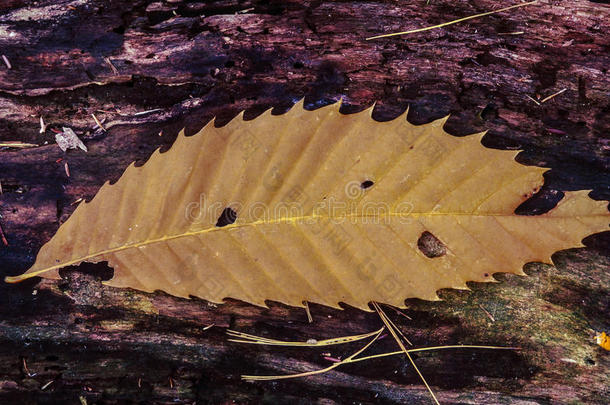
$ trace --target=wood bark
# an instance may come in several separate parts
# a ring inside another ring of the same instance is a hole
[[[144,162],[156,148],[168,149],[181,127],[193,134],[214,116],[220,126],[244,109],[247,120],[272,107],[279,114],[303,97],[309,110],[343,98],[343,113],[359,111],[375,102],[374,119],[392,119],[409,106],[408,120],[420,124],[451,114],[445,130],[458,136],[489,129],[483,143],[488,147],[520,149],[520,163],[549,167],[542,190],[519,209],[523,213],[539,213],[552,207],[566,190],[591,189],[592,198],[610,200],[609,130],[610,126],[610,8],[606,1],[549,1],[414,35],[369,41],[364,38],[377,34],[423,27],[507,6],[499,0],[455,1],[186,1],[6,0],[0,4],[0,51],[12,68],[0,61],[0,142],[19,141],[40,145],[31,149],[0,149],[0,223],[9,245],[0,244],[0,276],[15,275],[29,268],[38,250],[74,210],[76,199],[91,199],[105,181],[116,181],[131,161]],[[275,382],[245,383],[240,374],[280,374],[326,367],[325,356],[346,357],[359,346],[302,350],[228,343],[226,328],[287,340],[343,336],[376,330],[381,324],[377,315],[348,308],[342,311],[311,305],[314,322],[310,325],[303,310],[271,302],[266,309],[231,300],[223,305],[106,287],[99,282],[113,273],[106,265],[83,265],[62,271],[62,282],[32,280],[16,285],[0,284],[0,404],[98,403],[103,404],[152,403],[431,403],[430,397],[407,360],[401,356],[350,365],[316,377]],[[441,291],[443,302],[408,301],[410,320],[390,310],[390,314],[417,347],[450,344],[517,345],[517,351],[450,350],[421,353],[414,359],[443,404],[482,403],[548,404],[553,403],[608,403],[610,356],[593,341],[594,331],[610,329],[609,232],[587,237],[585,247],[555,253],[554,264],[526,264],[527,277],[497,274],[498,284],[471,284],[472,291]],[[73,128],[90,150],[62,152],[55,143],[53,129]],[[377,350],[397,350],[389,337],[379,342]],[[91,114],[103,121],[104,131],[96,126]],[[40,116],[48,127],[40,134]]]

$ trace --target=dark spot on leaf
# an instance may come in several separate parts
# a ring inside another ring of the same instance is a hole
[[[427,257],[432,258],[440,257],[445,255],[447,250],[445,245],[437,238],[431,233],[427,231],[424,231],[418,240],[418,247]]]
[[[361,183],[361,188],[363,189],[367,189],[374,185],[374,182],[370,180],[367,180]]]
[[[228,207],[223,210],[223,211],[218,220],[216,224],[216,227],[223,227],[227,225],[233,224],[236,220],[237,218],[237,214],[234,210],[229,207]]]

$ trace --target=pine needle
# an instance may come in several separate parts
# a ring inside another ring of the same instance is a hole
[[[540,104],[544,103],[557,96],[561,94],[567,90],[567,88],[565,88],[561,90],[549,96],[548,96],[540,101]]]
[[[509,10],[516,8],[534,4],[538,2],[536,0],[525,3],[522,3],[507,7],[466,17],[461,18],[433,26],[422,28],[401,32],[386,34],[379,35],[367,38],[365,40],[370,40],[389,37],[403,35],[425,31],[443,27],[465,21],[472,19],[489,15]]]
[[[406,350],[410,353],[438,350],[449,349],[479,349],[502,350],[519,350],[519,347],[503,347],[497,346],[475,345],[445,345],[441,346],[434,346],[411,349]],[[367,356],[354,359],[350,362],[357,362],[386,357],[404,354],[404,351],[400,350],[398,351],[388,352]]]
[[[249,381],[268,381],[297,378],[323,374],[345,364],[354,363],[379,358],[397,355],[407,355],[437,404],[438,402],[424,378],[415,365],[409,353],[447,349],[484,349],[517,350],[517,347],[506,347],[479,345],[453,345],[435,346],[411,349],[407,350],[399,339],[397,334],[390,328],[387,316],[376,303],[372,303],[386,326],[376,331],[370,333],[345,337],[324,340],[313,343],[307,342],[288,342],[265,338],[231,330],[227,331],[229,335],[241,337],[248,340],[229,339],[229,341],[256,344],[263,344],[289,346],[321,346],[345,343],[363,339],[373,336],[372,340],[359,350],[343,360],[334,360],[336,362],[328,367],[321,369],[302,373],[283,375],[272,375],[264,376],[242,375],[242,379]],[[356,358],[375,342],[379,338],[386,328],[389,328],[391,332],[401,347],[400,351],[388,352]]]
[[[368,343],[365,347],[344,360],[339,361],[326,368],[303,373],[284,375],[255,376],[249,375],[242,375],[242,379],[250,381],[271,381],[281,379],[289,379],[321,374],[332,370],[341,365],[369,360],[379,358],[405,354],[404,350],[383,353],[357,358],[355,357],[360,354],[374,342],[378,339],[377,335],[372,341]],[[506,347],[475,345],[447,345],[445,346],[434,346],[406,350],[409,353],[447,349],[484,349],[507,350],[517,350],[520,348],[514,347]],[[383,332],[384,328],[379,331]]]
[[[542,104],[530,96],[528,95],[525,96],[536,104],[540,106]]]
[[[414,362],[409,351],[405,347],[403,343],[398,335],[392,326],[387,316],[381,308],[376,302],[373,302],[373,305],[381,319],[388,329],[396,341],[398,345],[407,357],[419,376],[437,405],[441,405],[440,404],[434,393],[424,377]]]
[[[383,311],[379,305],[380,304],[377,304],[385,316],[388,322],[401,337],[411,346],[414,346],[404,334],[396,325]]]
[[[93,112],[91,115],[98,127],[104,132],[106,132],[106,130],[100,121]]]
[[[228,335],[234,338],[240,338],[238,339],[228,339],[228,341],[241,343],[267,345],[294,347],[315,347],[335,345],[353,342],[371,337],[382,332],[384,328],[382,328],[376,331],[364,334],[355,335],[329,339],[319,340],[311,339],[305,342],[275,340],[244,333],[232,330],[227,330]]]
[[[311,314],[309,306],[307,301],[303,301],[304,305],[308,320],[309,323],[311,323],[313,322],[313,318]]]
[[[374,343],[379,337],[385,328],[381,328],[375,335],[367,344],[344,360],[337,362],[326,368],[312,371],[295,374],[287,375],[266,376],[262,376],[242,375],[242,379],[249,381],[264,381],[296,378],[303,377],[320,374],[330,371],[335,368],[341,365],[353,362],[355,357],[364,351]]]

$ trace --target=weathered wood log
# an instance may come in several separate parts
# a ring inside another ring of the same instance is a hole
[[[421,124],[451,113],[446,129],[455,136],[490,129],[483,142],[489,147],[521,149],[520,163],[550,167],[543,190],[520,210],[531,214],[551,208],[565,190],[592,189],[593,198],[609,200],[610,58],[610,7],[604,1],[542,1],[535,5],[405,37],[364,41],[375,34],[427,26],[508,5],[500,1],[442,2],[200,1],[37,1],[9,0],[0,4],[0,51],[9,63],[0,60],[0,141],[19,141],[41,145],[32,149],[0,149],[0,222],[9,245],[0,244],[0,276],[15,275],[30,267],[39,248],[74,210],[74,200],[91,198],[105,181],[115,181],[131,161],[144,162],[157,147],[167,148],[183,126],[192,134],[214,116],[220,126],[244,109],[248,119],[271,107],[280,114],[303,96],[309,109],[343,98],[345,113],[358,111],[376,102],[375,119],[392,119],[409,106],[409,121]],[[227,327],[270,337],[299,340],[347,335],[379,329],[379,317],[350,308],[340,311],[311,304],[314,323],[309,324],[304,310],[269,302],[268,310],[232,300],[223,305],[106,287],[99,282],[113,271],[102,265],[84,265],[62,271],[62,282],[31,280],[18,285],[0,285],[0,403],[78,403],[80,397],[91,403],[431,403],[430,397],[408,362],[401,356],[350,365],[320,376],[277,382],[248,383],[240,381],[240,374],[282,374],[328,366],[323,353],[344,357],[359,346],[305,350],[242,345],[226,342]],[[559,252],[553,256],[555,265],[528,264],[528,277],[497,275],[500,284],[472,284],[472,291],[442,291],[443,302],[409,301],[409,319],[390,313],[416,346],[464,343],[519,346],[519,351],[446,350],[418,354],[415,360],[442,403],[607,403],[609,355],[593,341],[593,331],[610,328],[609,232],[586,238],[587,247]],[[90,150],[62,152],[55,144],[53,131],[65,126],[76,130]],[[380,340],[378,350],[397,350],[391,339]],[[97,127],[91,114],[102,120],[105,131]],[[40,116],[49,128],[40,134]],[[565,89],[547,102],[543,99]]]

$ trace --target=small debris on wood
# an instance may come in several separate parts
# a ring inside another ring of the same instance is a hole
[[[12,69],[12,66],[10,62],[7,57],[6,57],[3,53],[2,58],[5,64],[8,69]]]
[[[525,33],[524,31],[515,31],[513,32],[508,32],[498,33],[498,35],[521,35]]]
[[[31,373],[28,368],[27,365],[25,357],[23,357],[22,360],[23,370],[26,375],[31,378],[35,376],[36,376],[37,373]]]
[[[542,104],[530,96],[528,95],[525,96],[539,106]]]
[[[302,302],[304,303],[306,313],[308,320],[309,323],[312,323],[313,321],[313,320],[308,303],[307,301]]]
[[[99,109],[95,111],[97,112],[109,114],[116,114],[123,117],[138,116],[144,115],[156,112],[162,111],[164,110],[159,108],[133,113],[123,113],[117,108],[116,107],[114,111]]]
[[[26,148],[37,147],[40,145],[28,143],[24,143],[19,141],[9,141],[7,142],[0,142],[0,148],[2,147],[15,148]]]
[[[48,388],[55,380],[51,380],[44,384],[41,388],[42,391]]]
[[[40,116],[40,128],[39,133],[44,134],[46,132],[47,126],[44,121],[42,116]]]
[[[256,8],[252,7],[250,8],[249,8],[237,11],[235,14],[244,14],[254,10]]]
[[[0,227],[0,239],[5,246],[8,246],[9,244],[5,236],[1,224]]]
[[[566,132],[558,129],[552,128],[546,128],[546,131],[552,134],[559,135],[566,135]]]
[[[102,131],[106,132],[106,130],[100,121],[95,115],[93,112],[91,115],[97,125]]]
[[[163,110],[158,108],[156,109],[148,110],[140,112],[137,112],[132,115],[134,116],[139,116],[148,114],[161,111]]]
[[[528,95],[526,95],[526,97],[535,103],[540,106],[542,104],[561,94],[567,90],[567,88],[565,88],[561,90],[549,96],[548,96],[541,100],[539,95],[537,95],[537,100]]]
[[[70,172],[68,162],[65,162],[64,165],[65,172],[68,178],[69,176],[70,178]]]
[[[203,331],[205,331],[213,327],[214,326],[216,325],[213,323],[209,325],[208,325],[203,328]]]
[[[567,88],[565,88],[545,98],[540,102],[541,104],[546,102],[555,97],[561,94],[567,90]]]
[[[168,377],[169,384],[170,388],[172,388],[173,390],[174,386],[174,382],[172,378],[170,377]]]
[[[595,336],[596,342],[597,344],[603,348],[608,351],[610,351],[610,338],[604,331],[601,332]]]
[[[488,317],[492,322],[495,322],[495,319],[490,312],[485,309],[481,304],[478,304],[478,305],[481,309]]]
[[[63,127],[63,132],[57,133],[55,137],[57,143],[61,150],[65,152],[68,149],[74,149],[79,148],[86,152],[87,152],[87,148],[84,144],[77,136],[72,129],[67,127]]]
[[[104,57],[104,59],[106,62],[111,68],[114,74],[114,75],[118,75],[119,73],[118,69],[114,66],[108,57]]]
[[[70,206],[72,206],[77,204],[81,202],[82,200],[83,202],[83,198],[81,198],[83,197],[79,198],[71,203]]]

